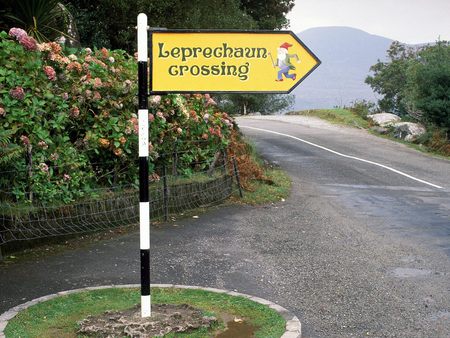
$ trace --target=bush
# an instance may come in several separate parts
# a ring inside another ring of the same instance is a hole
[[[121,50],[96,49],[64,50],[59,44],[52,42],[39,44],[20,29],[14,28],[8,33],[0,32],[0,126],[7,135],[0,143],[1,149],[21,148],[22,155],[18,158],[11,156],[10,160],[0,161],[0,194],[7,187],[17,201],[31,199],[31,191],[35,200],[44,201],[60,200],[67,203],[88,194],[91,190],[99,187],[137,182],[137,142],[138,122],[137,115],[136,80],[137,68],[135,59]],[[179,163],[181,172],[190,173],[198,168],[191,162],[204,162],[220,148],[226,146],[232,124],[227,114],[217,111],[214,101],[207,95],[170,95],[163,97],[153,97],[149,118],[151,122],[149,148],[153,164],[161,160],[161,154],[172,151],[175,143],[183,153]],[[12,197],[3,193],[3,199]],[[194,148],[191,142],[198,142]]]
[[[441,129],[437,129],[436,127],[430,127],[427,132],[422,135],[413,142],[417,144],[423,145],[429,150],[442,155],[446,156],[450,156],[450,144],[448,136],[446,132]]]
[[[367,120],[367,115],[374,113],[377,109],[377,107],[375,103],[362,99],[364,100],[356,100],[352,102],[350,107],[346,108],[348,109],[362,118],[366,120]]]

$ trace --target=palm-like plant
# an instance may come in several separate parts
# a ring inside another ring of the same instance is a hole
[[[67,36],[67,28],[69,24],[69,19],[67,11],[63,5],[57,0],[17,0],[13,1],[2,1],[7,3],[9,2],[8,11],[3,17],[12,25],[15,25],[26,30],[29,35],[33,37],[39,42],[50,41],[62,36]]]

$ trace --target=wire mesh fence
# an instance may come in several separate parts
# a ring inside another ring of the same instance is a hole
[[[114,179],[109,179],[110,185],[89,189],[84,192],[84,196],[69,203],[64,203],[60,200],[42,201],[35,198],[24,202],[16,202],[14,192],[3,186],[0,192],[0,246],[17,241],[24,241],[66,235],[80,234],[135,224],[139,222],[139,196],[137,183],[114,185]],[[187,150],[161,154],[151,167],[149,190],[151,219],[168,220],[171,214],[178,214],[188,210],[220,204],[230,196],[237,187],[236,174],[233,168],[233,161],[228,159],[224,150],[217,151],[210,158],[189,158]],[[97,179],[104,181],[106,170],[99,164],[94,164],[100,174]],[[26,168],[23,172],[15,172],[14,175],[29,175]],[[119,167],[116,169],[122,172],[135,168]],[[0,172],[0,177],[7,175],[12,173]],[[29,190],[28,197],[33,196]],[[113,177],[115,172],[108,173]]]

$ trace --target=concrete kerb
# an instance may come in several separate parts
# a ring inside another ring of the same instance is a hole
[[[234,296],[240,296],[261,304],[265,305],[278,312],[286,321],[286,331],[280,338],[301,338],[301,324],[298,318],[286,309],[270,301],[257,297],[237,292],[207,287],[166,284],[151,284],[151,287],[164,288],[171,288],[188,289],[201,290],[218,293],[222,293]],[[85,291],[100,290],[110,288],[140,288],[140,284],[128,284],[126,285],[116,285],[89,287],[65,291],[60,292],[35,299],[12,308],[0,315],[0,338],[6,338],[4,332],[9,320],[13,318],[21,311],[31,306],[57,297]]]

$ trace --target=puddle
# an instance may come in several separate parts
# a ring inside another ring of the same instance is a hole
[[[420,269],[408,268],[396,268],[391,271],[391,273],[394,277],[405,278],[418,277],[422,277],[427,276],[432,274],[431,270]]]
[[[251,325],[245,321],[239,322],[232,320],[227,322],[227,326],[226,330],[215,336],[217,338],[250,338],[254,336],[254,333],[256,329],[255,326]]]
[[[450,312],[446,311],[440,311],[430,316],[430,320],[434,321],[445,320],[450,321]]]
[[[414,256],[406,256],[400,259],[401,262],[409,264],[410,263],[416,263],[416,262],[420,263],[421,261],[422,260],[418,257]]]

